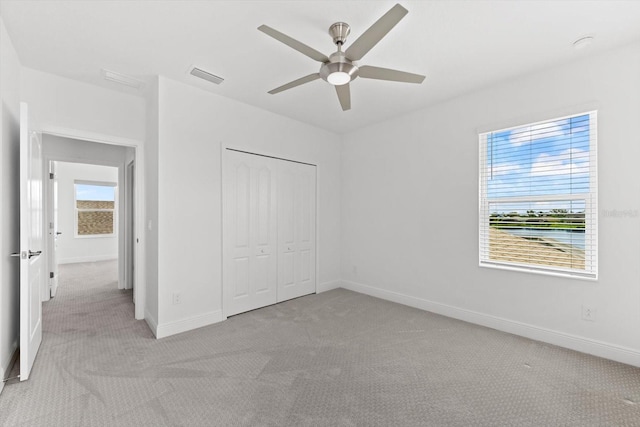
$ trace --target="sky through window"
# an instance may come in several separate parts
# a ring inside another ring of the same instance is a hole
[[[115,201],[115,186],[98,185],[76,184],[76,200],[103,201]]]
[[[487,196],[491,199],[554,195],[572,195],[589,193],[589,163],[590,155],[589,114],[496,132],[487,135]],[[501,203],[498,213],[530,211],[550,211],[554,209],[566,209],[570,212],[584,212],[585,205],[576,201],[563,203],[556,200],[552,202],[537,201],[526,204],[520,203]]]

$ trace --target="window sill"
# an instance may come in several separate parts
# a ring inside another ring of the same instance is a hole
[[[79,239],[94,239],[99,238],[97,239],[108,238],[114,238],[118,236],[114,233],[115,234],[87,235],[74,235],[74,238]]]
[[[478,267],[528,273],[538,274],[571,279],[583,280],[593,282],[599,281],[597,273],[593,274],[589,273],[583,273],[567,271],[545,269],[544,267],[537,267],[513,264],[492,263],[492,262],[481,261]]]

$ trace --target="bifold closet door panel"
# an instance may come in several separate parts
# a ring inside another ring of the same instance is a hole
[[[315,247],[316,231],[316,166],[286,161],[280,161],[278,167],[278,301],[283,301],[312,293],[316,291],[315,269],[316,251]]]
[[[224,210],[223,229],[224,259],[223,272],[224,314],[228,316],[276,303],[277,297],[277,179],[278,160],[229,150],[225,150],[224,167]]]

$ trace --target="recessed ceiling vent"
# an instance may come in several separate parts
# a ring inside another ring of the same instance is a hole
[[[112,71],[104,69],[102,69],[102,74],[105,80],[106,80],[124,85],[138,89],[140,89],[144,84],[144,82],[130,76]]]
[[[218,84],[223,83],[224,79],[201,69],[196,67],[193,67],[190,72],[191,75],[195,76],[213,83]]]

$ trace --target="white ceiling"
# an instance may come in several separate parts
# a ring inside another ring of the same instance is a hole
[[[640,39],[640,1],[521,1],[445,0],[399,1],[410,13],[359,63],[424,74],[428,77],[422,85],[358,79],[351,83],[352,110],[345,112],[341,110],[333,87],[321,79],[273,96],[266,91],[319,70],[319,64],[257,30],[258,25],[266,24],[328,55],[336,49],[327,31],[332,22],[345,21],[352,27],[347,46],[397,2],[393,1],[110,1],[50,1],[0,0],[0,13],[24,66],[130,93],[143,93],[102,79],[100,70],[104,68],[144,79],[159,74],[224,96],[339,133],[343,133],[445,100],[513,77],[572,60]],[[193,64],[226,79],[218,87],[187,74]],[[574,41],[584,35],[595,35],[595,42],[586,49],[576,50],[571,46]]]

